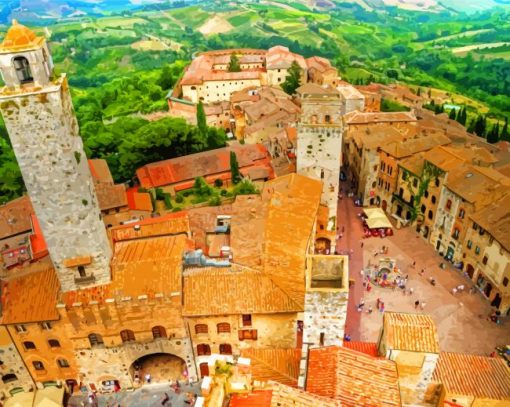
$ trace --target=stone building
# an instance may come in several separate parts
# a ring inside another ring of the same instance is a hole
[[[100,211],[87,161],[79,135],[77,121],[74,114],[66,76],[56,76],[53,71],[53,64],[45,39],[37,36],[27,28],[14,21],[0,46],[0,70],[6,86],[0,90],[0,107],[21,172],[44,235],[63,290],[68,291],[80,287],[107,283],[110,279],[109,263],[111,252],[106,233],[100,217]]]
[[[307,83],[296,90],[300,101],[302,113],[298,126],[296,155],[297,159],[297,173],[321,180],[324,186],[322,192],[322,201],[329,209],[329,221],[326,230],[335,231],[337,223],[337,203],[339,191],[339,178],[342,161],[342,134],[341,101],[339,92],[332,88]]]

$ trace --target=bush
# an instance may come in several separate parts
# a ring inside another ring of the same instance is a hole
[[[148,192],[146,188],[140,187],[139,187],[137,191],[137,192],[141,193],[145,193]]]
[[[183,192],[182,191],[182,196],[187,197],[188,197],[193,194],[193,191],[191,190],[187,190]]]
[[[182,194],[180,194],[180,193],[176,195],[175,200],[176,203],[182,203],[184,202],[184,198]]]
[[[214,184],[215,186],[219,188],[223,186],[223,182],[222,180],[218,178],[219,179],[215,179]]]
[[[258,191],[255,186],[250,180],[244,179],[242,181],[237,184],[234,188],[233,193],[235,196],[240,195],[256,194],[259,192]]]
[[[193,188],[193,192],[197,195],[201,197],[204,196],[211,196],[213,192],[212,188],[206,181],[203,177],[197,177],[194,184]]]
[[[165,208],[169,210],[170,209],[172,209],[172,206],[170,194],[164,192],[163,197],[165,205]]]
[[[165,194],[161,188],[156,188],[155,193],[156,191],[156,199],[159,200],[164,200],[165,198]]]
[[[225,189],[223,189],[220,191],[220,195],[222,196],[226,196],[228,193],[229,192]]]
[[[182,208],[180,207],[174,207],[172,210],[172,212],[178,212],[182,210]]]
[[[207,201],[209,197],[205,195],[203,196],[199,195],[192,199],[191,202],[193,204],[199,204]]]
[[[217,195],[215,195],[209,199],[208,204],[212,206],[220,206],[221,204],[221,200],[219,196]]]

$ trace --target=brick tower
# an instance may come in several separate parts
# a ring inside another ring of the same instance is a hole
[[[0,107],[21,172],[40,224],[63,291],[109,283],[111,250],[99,209],[91,176],[74,112],[65,74],[60,76],[54,74],[52,60],[45,38],[36,36],[32,31],[14,21],[0,46],[0,71],[6,86],[0,89]]]

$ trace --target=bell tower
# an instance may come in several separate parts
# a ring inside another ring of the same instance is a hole
[[[110,269],[111,249],[101,217],[92,179],[82,144],[65,74],[58,76],[53,72],[53,63],[45,38],[36,36],[34,32],[13,20],[12,24],[0,46],[0,72],[5,84],[0,90],[0,107],[22,175],[44,235],[52,261],[56,269],[63,292],[107,283],[111,280]]]

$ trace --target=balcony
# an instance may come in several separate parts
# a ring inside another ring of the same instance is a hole
[[[95,277],[94,275],[90,275],[90,276],[79,277],[75,277],[74,282],[75,280],[75,284],[82,285],[86,285],[91,284],[95,282]]]

